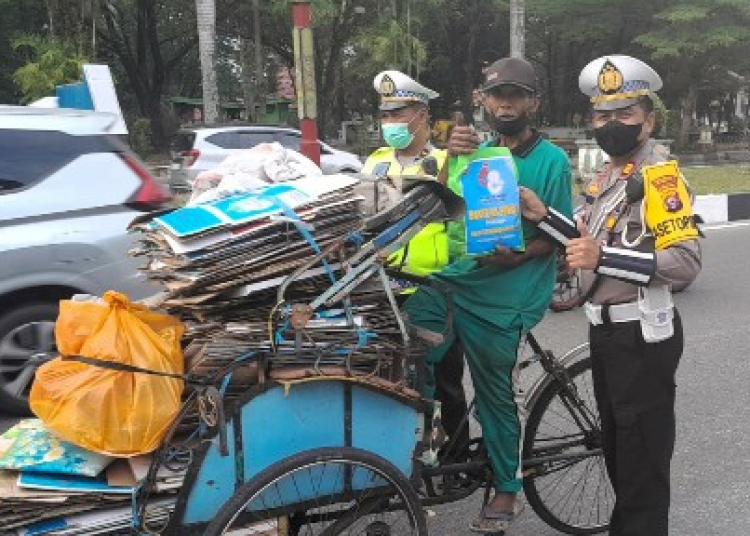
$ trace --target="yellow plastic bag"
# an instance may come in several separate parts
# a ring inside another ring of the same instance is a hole
[[[39,367],[30,395],[31,408],[50,430],[63,439],[92,451],[118,457],[127,457],[149,452],[157,448],[179,409],[184,382],[174,378],[113,370],[94,365],[57,358]],[[122,294],[108,292],[102,297],[105,303],[61,301],[60,312],[56,327],[56,339],[59,352],[64,356],[79,356],[120,363],[167,374],[182,374],[184,367],[180,342],[184,329],[183,324],[173,317],[150,311],[143,305],[132,303]]]

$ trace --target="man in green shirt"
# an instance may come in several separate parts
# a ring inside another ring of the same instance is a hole
[[[464,256],[433,277],[449,289],[453,305],[453,329],[443,344],[429,352],[428,365],[434,367],[457,336],[463,344],[475,391],[479,419],[494,472],[496,494],[470,526],[473,531],[483,533],[504,533],[517,514],[516,495],[521,488],[522,469],[520,455],[525,417],[522,394],[518,385],[518,349],[522,337],[541,320],[551,298],[556,270],[553,243],[530,222],[523,220],[524,252],[518,252],[499,247],[494,254],[480,257]],[[544,139],[529,126],[529,116],[538,110],[537,82],[532,65],[519,58],[504,58],[491,65],[486,72],[486,81],[482,88],[488,123],[498,136],[488,144],[510,148],[516,165],[520,185],[535,191],[539,197],[562,213],[571,215],[571,190],[569,161],[562,150]],[[444,294],[425,286],[407,301],[405,307],[413,324],[437,332],[443,332],[447,310]],[[474,153],[479,145],[479,139],[471,127],[455,126],[448,144],[448,158]],[[441,174],[441,179],[460,194],[460,161],[454,159],[449,162],[450,171]],[[454,251],[462,248],[462,232],[460,226],[451,233]]]

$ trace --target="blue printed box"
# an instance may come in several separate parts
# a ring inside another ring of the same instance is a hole
[[[475,159],[468,164],[461,177],[462,189],[466,207],[465,222],[466,254],[471,255],[481,255],[492,254],[499,245],[513,250],[524,251],[524,246],[519,205],[519,192],[515,165],[511,155]]]

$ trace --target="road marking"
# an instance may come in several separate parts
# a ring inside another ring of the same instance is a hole
[[[724,224],[715,224],[701,227],[705,230],[717,230],[730,228],[743,227],[750,226],[750,221],[745,221],[741,222],[736,222]]]

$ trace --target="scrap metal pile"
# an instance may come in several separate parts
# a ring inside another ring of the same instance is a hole
[[[269,375],[282,378],[292,370],[306,374],[346,374],[376,378],[404,386],[413,353],[423,351],[409,336],[398,309],[381,261],[400,248],[428,222],[446,218],[447,211],[434,184],[418,183],[393,207],[365,220],[365,198],[374,185],[350,176],[336,175],[303,179],[259,188],[247,193],[199,205],[189,206],[135,225],[142,233],[141,243],[133,253],[150,257],[144,273],[167,288],[161,306],[187,323],[186,371],[196,379],[218,376],[240,358],[248,362],[233,374],[226,395],[230,399]]]

